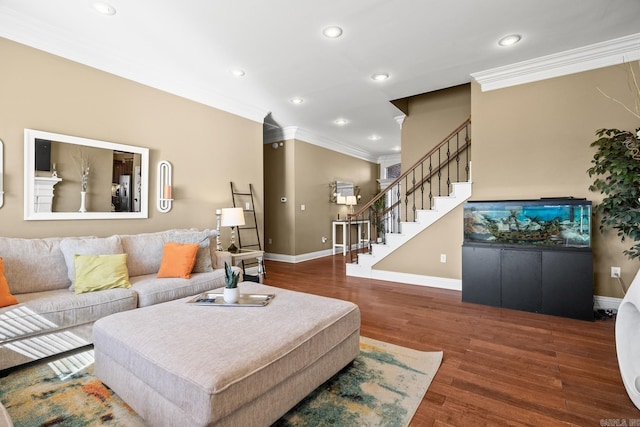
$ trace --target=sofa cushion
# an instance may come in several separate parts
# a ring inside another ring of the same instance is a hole
[[[117,312],[134,309],[137,305],[137,294],[130,289],[118,288],[98,292],[86,293],[75,295],[67,289],[21,294],[15,294],[20,304],[0,309],[0,324],[4,321],[10,319],[14,328],[2,330],[7,334],[1,341],[13,340],[35,335],[41,335],[46,331],[52,332],[87,323],[93,322],[103,317]]]
[[[63,255],[60,249],[61,238],[39,238],[29,239],[0,237],[0,256],[4,258],[5,276],[8,282],[10,291],[15,295],[20,294],[66,288],[70,285],[67,275],[67,269]]]
[[[4,274],[4,266],[2,257],[0,257],[0,307],[4,307],[17,304],[18,302],[16,298],[10,292],[6,278]]]
[[[75,255],[75,270],[76,274],[74,286],[75,288],[75,294],[90,292],[122,287],[127,288],[131,287],[127,268],[127,254],[113,254],[111,255]]]
[[[60,243],[60,248],[64,257],[67,269],[68,278],[72,283],[72,289],[75,278],[75,272],[74,261],[75,255],[95,255],[118,254],[124,253],[119,236],[115,235],[107,238],[87,238],[83,237],[77,238],[64,238]]]
[[[161,265],[156,277],[163,278],[182,278],[189,279],[194,266],[198,249],[198,244],[183,244],[172,242],[166,242],[164,249]]]
[[[166,233],[167,242],[173,242],[187,244],[197,243],[199,246],[195,264],[193,268],[194,273],[213,271],[211,256],[210,245],[211,236],[214,234],[212,230],[205,230],[201,231],[195,230],[171,230]]]
[[[191,296],[225,286],[225,274],[223,269],[217,269],[210,272],[202,273],[193,273],[190,279],[178,278],[159,278],[154,274],[146,275],[142,276],[130,277],[132,288],[138,295],[138,306],[143,307],[161,303],[184,297]],[[241,271],[238,267],[232,267],[236,272]]]
[[[144,233],[129,235],[120,235],[123,252],[128,254],[127,263],[128,271],[130,277],[155,273],[159,270],[164,248],[166,241],[166,231],[160,232]]]

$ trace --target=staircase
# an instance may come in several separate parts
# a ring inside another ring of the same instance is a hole
[[[357,236],[354,241],[350,232],[347,244],[349,251],[349,262],[346,266],[346,274],[352,276],[384,279],[384,273],[373,269],[374,265],[398,249],[405,243],[470,198],[471,194],[470,127],[472,122],[468,119],[392,183],[356,212],[348,215],[348,221],[369,221],[371,225],[371,236]],[[456,289],[458,283],[447,283],[445,278],[440,287]]]

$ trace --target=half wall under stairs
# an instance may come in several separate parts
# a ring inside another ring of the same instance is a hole
[[[452,193],[448,196],[435,197],[432,210],[416,210],[416,221],[400,222],[400,233],[385,233],[385,244],[372,243],[370,253],[358,253],[357,263],[347,263],[346,268],[346,275],[351,276],[391,281],[456,290],[462,290],[461,280],[380,270],[375,267],[380,261],[401,247],[408,241],[423,231],[470,198],[472,191],[472,182],[452,182]]]

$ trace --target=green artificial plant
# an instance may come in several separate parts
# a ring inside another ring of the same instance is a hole
[[[624,254],[631,259],[640,258],[640,139],[633,133],[616,129],[601,129],[596,132],[598,139],[590,145],[597,148],[592,162],[593,166],[587,170],[590,177],[596,177],[589,189],[603,194],[603,201],[594,206],[594,211],[601,215],[599,227],[601,231],[610,228],[615,230],[623,243],[628,238],[635,243],[628,249],[624,250]]]
[[[231,289],[236,288],[238,283],[239,277],[239,273],[234,273],[231,268],[229,264],[225,261],[225,287]]]

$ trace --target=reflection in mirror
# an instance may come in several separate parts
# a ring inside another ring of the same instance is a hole
[[[24,167],[25,181],[25,220],[148,218],[148,149],[144,148],[34,130],[25,129],[25,163]]]
[[[354,186],[354,184],[350,182],[338,181],[333,181],[330,185],[330,202],[340,204],[346,204],[347,197],[352,196],[356,196],[358,199],[360,190],[358,186]]]

